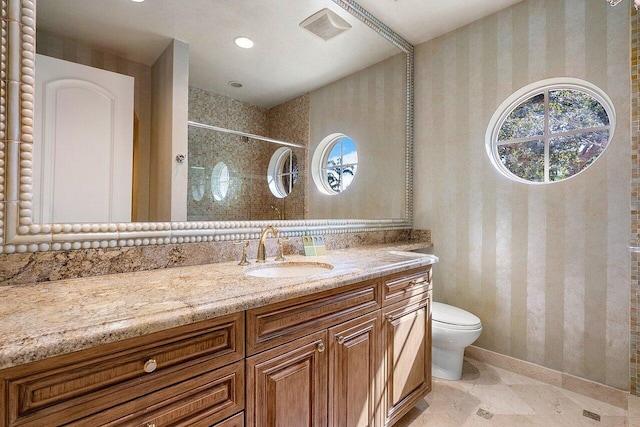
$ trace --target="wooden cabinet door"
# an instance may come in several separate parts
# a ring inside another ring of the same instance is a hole
[[[246,423],[248,427],[319,427],[327,425],[327,358],[326,343],[327,331],[323,330],[248,358],[246,364],[247,370]]]
[[[431,320],[430,294],[425,294],[424,298],[413,298],[390,306],[383,310],[383,369],[385,380],[385,387],[382,401],[384,422],[385,426],[391,426],[431,390]]]
[[[329,329],[329,383],[328,387],[329,393],[328,405],[329,421],[329,426],[336,427],[370,427],[379,426],[377,406],[381,389],[381,376],[377,374],[379,368],[380,354],[380,310],[344,323]]]

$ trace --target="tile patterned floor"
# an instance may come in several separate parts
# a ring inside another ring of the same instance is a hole
[[[603,427],[628,427],[627,411],[618,407],[499,368],[472,359],[466,358],[464,363],[463,378],[459,381],[447,381],[434,378],[432,392],[397,423],[396,427],[421,427],[502,426],[509,427],[532,426],[551,427],[555,426],[566,427],[598,426]],[[599,418],[598,422],[591,418]]]

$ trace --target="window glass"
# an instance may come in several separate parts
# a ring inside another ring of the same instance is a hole
[[[550,181],[559,181],[567,178],[580,172],[593,163],[604,150],[607,146],[609,131],[602,131],[551,138],[549,144],[550,168]]]
[[[544,95],[540,94],[534,96],[517,106],[509,115],[501,127],[498,139],[501,141],[543,135],[544,131]]]
[[[494,114],[487,129],[486,148],[495,167],[507,177],[522,182],[540,184],[558,182],[572,177],[587,169],[605,150],[613,135],[615,120],[615,111],[610,100],[601,90],[587,82],[580,80],[567,78],[563,79],[550,79],[530,85],[517,92],[504,102]]]
[[[337,166],[342,164],[342,145],[343,147],[342,141],[338,141],[331,150],[329,155],[327,159],[327,167]]]
[[[500,145],[498,149],[500,160],[511,173],[525,180],[535,182],[544,182],[544,141],[537,141]]]
[[[609,126],[609,118],[602,104],[593,97],[586,93],[575,90],[555,90],[549,92],[550,132],[555,133],[564,132],[583,129]]]
[[[227,165],[222,162],[218,162],[214,167],[211,177],[212,194],[215,201],[222,201],[227,195],[229,190],[230,180],[229,171]]]
[[[357,150],[354,142],[348,137],[344,136],[335,140],[331,148],[324,167],[326,183],[334,193],[340,193],[350,186],[355,176],[358,159]]]
[[[298,162],[295,154],[290,148],[282,147],[275,151],[271,158],[268,168],[267,179],[271,193],[278,198],[283,198],[288,196],[292,191],[298,179]]]
[[[312,175],[317,187],[321,192],[331,195],[338,194],[344,191],[353,183],[358,166],[358,154],[355,142],[349,136],[342,134],[332,134],[323,139],[314,153],[312,161]]]

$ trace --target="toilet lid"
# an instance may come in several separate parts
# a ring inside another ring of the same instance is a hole
[[[457,307],[442,303],[434,302],[432,305],[432,319],[437,322],[445,324],[453,325],[471,329],[481,327],[481,320],[475,315]]]

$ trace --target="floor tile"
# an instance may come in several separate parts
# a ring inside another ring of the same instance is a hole
[[[628,398],[628,407],[629,427],[640,427],[640,397],[629,395]]]
[[[530,415],[535,414],[534,410],[523,401],[509,386],[500,384],[496,385],[474,385],[470,387],[467,392],[480,400],[480,408],[495,414],[507,414],[516,415],[514,414]]]
[[[433,378],[433,391],[402,418],[395,426],[402,427],[481,427],[485,426],[500,427],[538,426],[543,427],[629,427],[626,411],[613,405],[573,392],[472,359],[465,359],[462,379],[458,381],[450,381]],[[583,415],[584,409],[600,417],[599,422]]]
[[[623,409],[613,405],[570,391],[565,389],[558,389],[564,394],[584,407],[586,410],[597,413],[601,415],[618,416],[626,416],[628,412]]]

